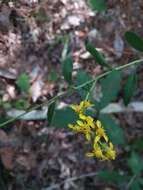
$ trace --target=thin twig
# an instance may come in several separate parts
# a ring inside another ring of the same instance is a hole
[[[80,179],[84,179],[84,178],[96,176],[98,173],[96,172],[92,172],[90,173],[84,174],[76,177],[72,177],[65,180],[60,183],[56,184],[55,184],[52,186],[45,188],[41,189],[44,190],[53,190],[58,188],[62,185],[68,182],[72,182]]]

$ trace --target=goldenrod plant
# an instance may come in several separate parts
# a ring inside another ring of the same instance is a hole
[[[65,52],[61,60],[62,64],[62,68],[64,79],[67,82],[68,86],[67,90],[58,94],[49,100],[33,107],[28,109],[23,113],[19,115],[15,118],[11,118],[4,122],[0,124],[0,127],[3,127],[19,119],[24,115],[34,110],[39,108],[43,105],[48,105],[47,119],[48,117],[48,126],[54,126],[61,125],[60,127],[68,126],[72,130],[77,133],[83,134],[86,140],[91,146],[91,150],[86,153],[87,157],[95,157],[101,160],[115,160],[117,154],[114,147],[114,144],[124,144],[123,134],[122,130],[113,122],[115,121],[110,121],[110,125],[107,126],[108,116],[101,114],[101,110],[111,102],[116,100],[119,92],[121,88],[121,71],[129,67],[134,66],[134,72],[130,75],[124,88],[124,94],[123,101],[126,107],[129,104],[136,88],[137,79],[136,68],[138,64],[143,63],[143,59],[136,60],[131,62],[124,65],[118,66],[114,68],[109,64],[101,53],[98,52],[94,45],[86,41],[85,46],[87,51],[92,55],[96,62],[102,66],[104,71],[103,73],[93,78],[85,72],[81,70],[77,72],[76,81],[72,74],[73,70],[73,66],[72,59],[67,50],[68,45],[66,44],[63,51]],[[70,106],[75,113],[76,114],[75,118],[69,117],[64,118],[66,112],[66,116],[68,116],[69,110],[64,110],[64,114],[62,115],[62,111],[58,112],[56,109],[56,101],[62,97],[66,95],[71,95],[75,92],[77,92],[80,94],[82,101],[78,104],[74,104]],[[139,36],[134,33],[129,31],[125,35],[127,42],[134,48],[142,52],[143,46],[143,40]],[[102,93],[102,97],[97,101],[92,95],[97,83],[101,84]],[[90,108],[94,108],[91,110],[97,115],[92,116],[86,113]],[[18,81],[19,87],[25,90],[25,84],[21,86],[21,85],[23,79]],[[115,125],[114,129],[115,133],[111,130],[113,129],[112,125]],[[26,90],[27,88],[27,82],[26,84]],[[58,120],[60,117],[60,121]]]

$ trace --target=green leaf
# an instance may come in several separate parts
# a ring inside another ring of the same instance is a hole
[[[109,66],[101,53],[97,51],[93,44],[89,42],[87,42],[85,43],[86,49],[94,58],[97,62],[99,64],[106,67],[111,69],[110,64]]]
[[[49,74],[48,76],[48,80],[53,82],[57,81],[58,77],[58,75],[56,71],[52,70]]]
[[[138,180],[137,180],[133,182],[130,188],[130,190],[141,190],[142,189]]]
[[[8,121],[10,118],[6,116],[2,115],[0,117],[0,125]],[[3,127],[4,128],[5,128],[9,126],[9,124]],[[1,128],[1,127],[0,126],[0,128]]]
[[[63,39],[64,46],[62,52],[61,59],[64,60],[65,60],[68,54],[69,48],[69,37],[68,36],[64,36]]]
[[[68,124],[70,123],[74,123],[78,118],[77,114],[70,108],[69,107],[65,107],[67,108],[59,109],[55,110],[55,113],[52,121],[51,126],[53,126],[57,128],[67,128]]]
[[[135,139],[133,142],[133,144],[131,144],[131,148],[135,150],[135,151],[142,152],[143,150],[143,138],[137,138],[139,139]]]
[[[143,187],[143,178],[139,178],[139,182],[142,187]]]
[[[125,33],[125,37],[127,42],[135,49],[139,51],[143,52],[143,39],[135,33],[130,31],[129,31]]]
[[[119,126],[120,125],[116,123],[114,119],[113,119],[108,115],[104,114],[101,114],[100,113],[99,118],[102,123],[104,128],[110,139],[113,143],[114,144],[124,144],[125,142],[125,138],[123,129]]]
[[[106,5],[106,1],[104,0],[90,0],[89,2],[92,9],[95,10],[100,11],[98,12],[105,11],[107,7]]]
[[[38,8],[40,9],[36,12],[33,12],[33,16],[34,16],[36,21],[42,23],[50,21],[50,17],[47,16],[45,9],[41,7],[42,8]]]
[[[9,177],[11,177],[10,173],[9,173],[7,169],[6,171],[6,167],[5,169],[4,165],[0,159],[0,188],[3,190],[7,190],[8,189],[8,185],[7,185],[9,180],[12,179]]]
[[[22,92],[26,92],[27,93],[30,87],[30,83],[29,78],[27,74],[24,73],[20,75],[16,82],[17,86],[19,87]]]
[[[121,86],[121,73],[122,72],[118,71],[113,70],[108,76],[100,80],[101,82],[102,97],[99,102],[96,103],[97,109],[99,109],[99,110],[103,108],[109,104],[110,102],[115,100],[116,99]]]
[[[130,74],[130,76],[129,76],[127,81],[124,87],[124,97],[123,95],[124,104],[127,106],[130,102],[135,90],[137,86],[137,76],[136,72],[132,72],[134,73]]]
[[[83,84],[87,82],[88,81],[92,80],[92,78],[88,73],[83,70],[79,70],[76,77],[76,86],[82,85]],[[78,92],[82,98],[83,100],[85,98],[88,92],[91,87],[91,84],[87,85],[86,86],[81,88],[81,89],[78,90]]]
[[[62,69],[63,75],[65,80],[70,84],[72,83],[72,77],[73,65],[72,58],[69,56],[65,58],[62,63]]]
[[[103,170],[99,172],[98,175],[99,178],[106,182],[112,182],[116,184],[118,184],[128,181],[129,177],[128,176],[124,176],[115,171]]]
[[[49,127],[51,123],[54,115],[56,103],[56,101],[54,102],[49,105],[47,115],[48,125]]]
[[[131,156],[128,160],[128,166],[129,166],[131,170],[134,175],[138,175],[143,169],[143,161],[142,160],[137,153],[133,152],[132,151]]]
[[[28,109],[30,105],[27,99],[19,99],[15,101],[11,104],[17,109],[23,109],[21,110],[25,109],[24,110]]]

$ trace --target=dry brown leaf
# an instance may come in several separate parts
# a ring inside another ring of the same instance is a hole
[[[6,89],[8,94],[9,94],[10,98],[11,99],[15,99],[16,98],[16,94],[15,87],[12,85],[7,85]]]
[[[6,132],[1,129],[0,130],[0,142],[4,143],[8,141],[9,139],[6,133],[4,133]]]
[[[10,147],[3,147],[5,148],[1,148],[0,151],[1,159],[3,164],[5,168],[9,170],[13,169],[14,163],[13,159],[14,161],[14,153],[15,155],[14,149],[13,149]]]
[[[42,92],[42,95],[46,95],[50,94],[52,97],[54,93],[55,84],[53,83],[48,82],[44,84],[46,85],[43,86]]]
[[[39,79],[37,79],[32,85],[30,89],[30,92],[33,102],[36,102],[37,100],[41,95],[43,84],[43,82]]]
[[[24,167],[28,170],[32,170],[31,169],[36,167],[36,161],[35,157],[31,154],[32,155],[19,155],[16,160],[17,163]]]

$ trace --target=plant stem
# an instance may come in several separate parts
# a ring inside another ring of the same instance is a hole
[[[61,93],[58,95],[52,98],[51,99],[40,104],[35,106],[28,110],[24,113],[21,114],[14,118],[12,118],[1,124],[0,123],[0,127],[4,127],[4,126],[17,120],[21,117],[25,115],[35,109],[37,109],[46,104],[48,106],[53,103],[53,102],[59,98],[60,98],[68,94],[69,93],[73,93],[74,91],[86,86],[87,85],[93,83],[92,87],[91,88],[88,93],[86,98],[88,99],[89,96],[91,91],[92,91],[97,81],[105,76],[109,74],[114,70],[117,70],[118,71],[133,65],[138,64],[142,62],[143,62],[143,59],[138,59],[140,60],[136,60],[125,65],[124,65],[117,67],[110,71],[108,71],[98,76],[93,79],[88,81],[81,85],[74,87],[73,88]]]
[[[86,100],[88,100],[90,95],[92,92],[97,82],[97,80],[94,80],[94,81],[86,96],[85,99]]]
[[[37,109],[46,104],[48,105],[46,106],[48,106],[54,102],[56,100],[61,97],[62,97],[68,93],[70,91],[61,93],[58,95],[49,100],[44,102],[40,104],[35,106],[21,114],[14,118],[12,118],[8,120],[7,121],[2,123],[1,125],[0,123],[0,127],[4,127],[4,126],[17,120],[21,118],[19,117],[21,117],[27,114],[33,110]]]
[[[83,84],[80,85],[76,87],[74,87],[75,90],[79,89],[95,81],[96,80],[98,80],[109,74],[114,70],[119,71],[124,69],[125,68],[129,67],[133,65],[138,64],[142,62],[143,62],[143,59],[138,59],[140,60],[136,60],[127,64],[117,67],[110,71],[108,71],[100,75],[95,78],[88,81]]]
[[[104,73],[98,76],[94,79],[92,81],[93,83],[89,91],[86,96],[85,100],[88,100],[90,94],[94,88],[97,82],[97,80],[98,80],[103,77],[103,74],[105,76],[112,72],[113,70],[117,70],[118,71],[130,66],[135,64],[140,63],[141,60],[138,60],[131,62],[125,65],[121,66],[118,67]]]
[[[133,183],[136,179],[137,175],[133,175],[133,176],[128,183],[125,190],[129,190]]]

